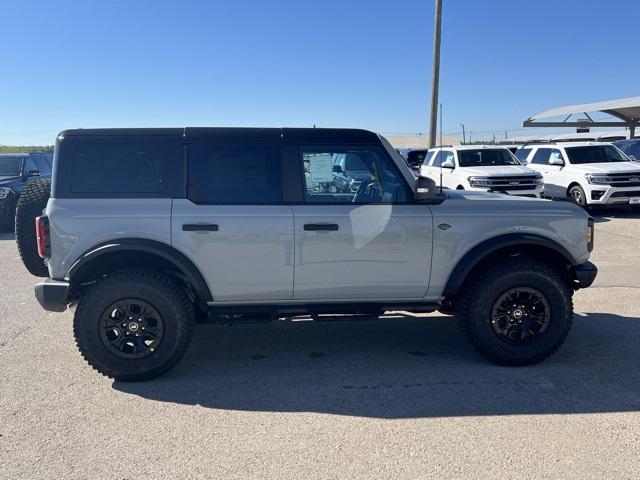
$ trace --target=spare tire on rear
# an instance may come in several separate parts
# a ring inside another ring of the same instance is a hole
[[[35,221],[36,217],[41,216],[50,196],[51,183],[50,179],[41,179],[30,182],[22,191],[16,209],[15,233],[19,254],[23,263],[27,269],[32,275],[40,277],[48,277],[49,273],[43,259],[38,255],[37,246],[37,239],[35,227]]]

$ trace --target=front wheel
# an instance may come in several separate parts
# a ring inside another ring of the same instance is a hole
[[[74,316],[74,332],[78,349],[87,362],[100,373],[115,380],[130,381],[147,380],[161,375],[173,367],[181,358],[189,344],[194,322],[194,308],[182,286],[170,276],[153,270],[133,269],[119,271],[102,278],[82,295]]]
[[[529,258],[510,258],[490,266],[475,275],[464,287],[457,304],[458,321],[464,335],[482,355],[497,364],[515,366],[535,364],[545,359],[557,351],[565,340],[571,327],[573,316],[572,291],[565,276],[544,263]]]
[[[568,194],[569,198],[579,205],[583,207],[583,208],[587,208],[587,204],[586,195],[582,187],[578,185],[574,185],[569,189]]]

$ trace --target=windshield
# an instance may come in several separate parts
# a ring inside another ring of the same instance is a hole
[[[16,176],[20,175],[21,165],[22,159],[18,157],[14,157],[4,158],[0,157],[0,176]]]
[[[475,149],[473,150],[462,150],[458,151],[459,163],[460,167],[500,166],[515,165],[520,165],[520,163],[516,157],[507,149]]]
[[[591,146],[567,147],[566,150],[569,160],[571,164],[605,163],[614,162],[622,162],[631,161],[620,150],[613,146],[609,145],[589,145]]]

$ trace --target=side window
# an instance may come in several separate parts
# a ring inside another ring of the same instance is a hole
[[[565,160],[560,150],[556,149],[551,149],[549,152],[549,160],[554,159],[559,159],[565,161]]]
[[[436,167],[440,167],[445,161],[449,160],[454,163],[454,153],[450,151],[438,151],[434,158],[432,162],[432,166]]]
[[[547,148],[539,148],[534,155],[533,159],[531,161],[532,164],[545,165],[547,165],[550,157],[550,150]]]
[[[46,176],[51,174],[51,170],[50,166],[46,160],[45,157],[35,157],[35,161],[39,170],[41,175]]]
[[[403,203],[411,200],[411,195],[403,179],[392,163],[380,149],[373,147],[351,148],[306,147],[301,149],[304,172],[304,186],[305,200],[310,203]]]
[[[423,160],[423,165],[427,166],[430,165],[431,162],[435,154],[435,151],[429,151],[426,155],[424,161]]]
[[[525,164],[528,156],[531,150],[531,148],[520,148],[516,150],[515,155],[522,164]]]
[[[178,139],[168,140],[149,138],[103,137],[98,139],[81,139],[73,142],[70,154],[70,179],[69,190],[76,196],[103,196],[117,198],[142,197],[169,197],[176,194],[177,187],[180,183],[183,159],[182,151]]]
[[[282,202],[282,167],[280,146],[242,145],[196,145],[189,146],[188,175],[188,198],[197,203],[232,204],[265,204]]]
[[[33,157],[27,157],[25,161],[24,173],[28,173],[30,171],[35,170],[39,170],[38,166],[35,161]]]

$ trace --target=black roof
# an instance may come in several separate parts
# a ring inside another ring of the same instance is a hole
[[[65,130],[59,134],[65,137],[72,136],[179,136],[191,142],[228,142],[291,143],[312,143],[325,144],[338,143],[361,144],[374,144],[379,143],[379,137],[374,133],[366,130],[356,129],[312,128],[246,128],[224,127],[188,127],[186,128],[134,128],[94,129],[79,129]]]

